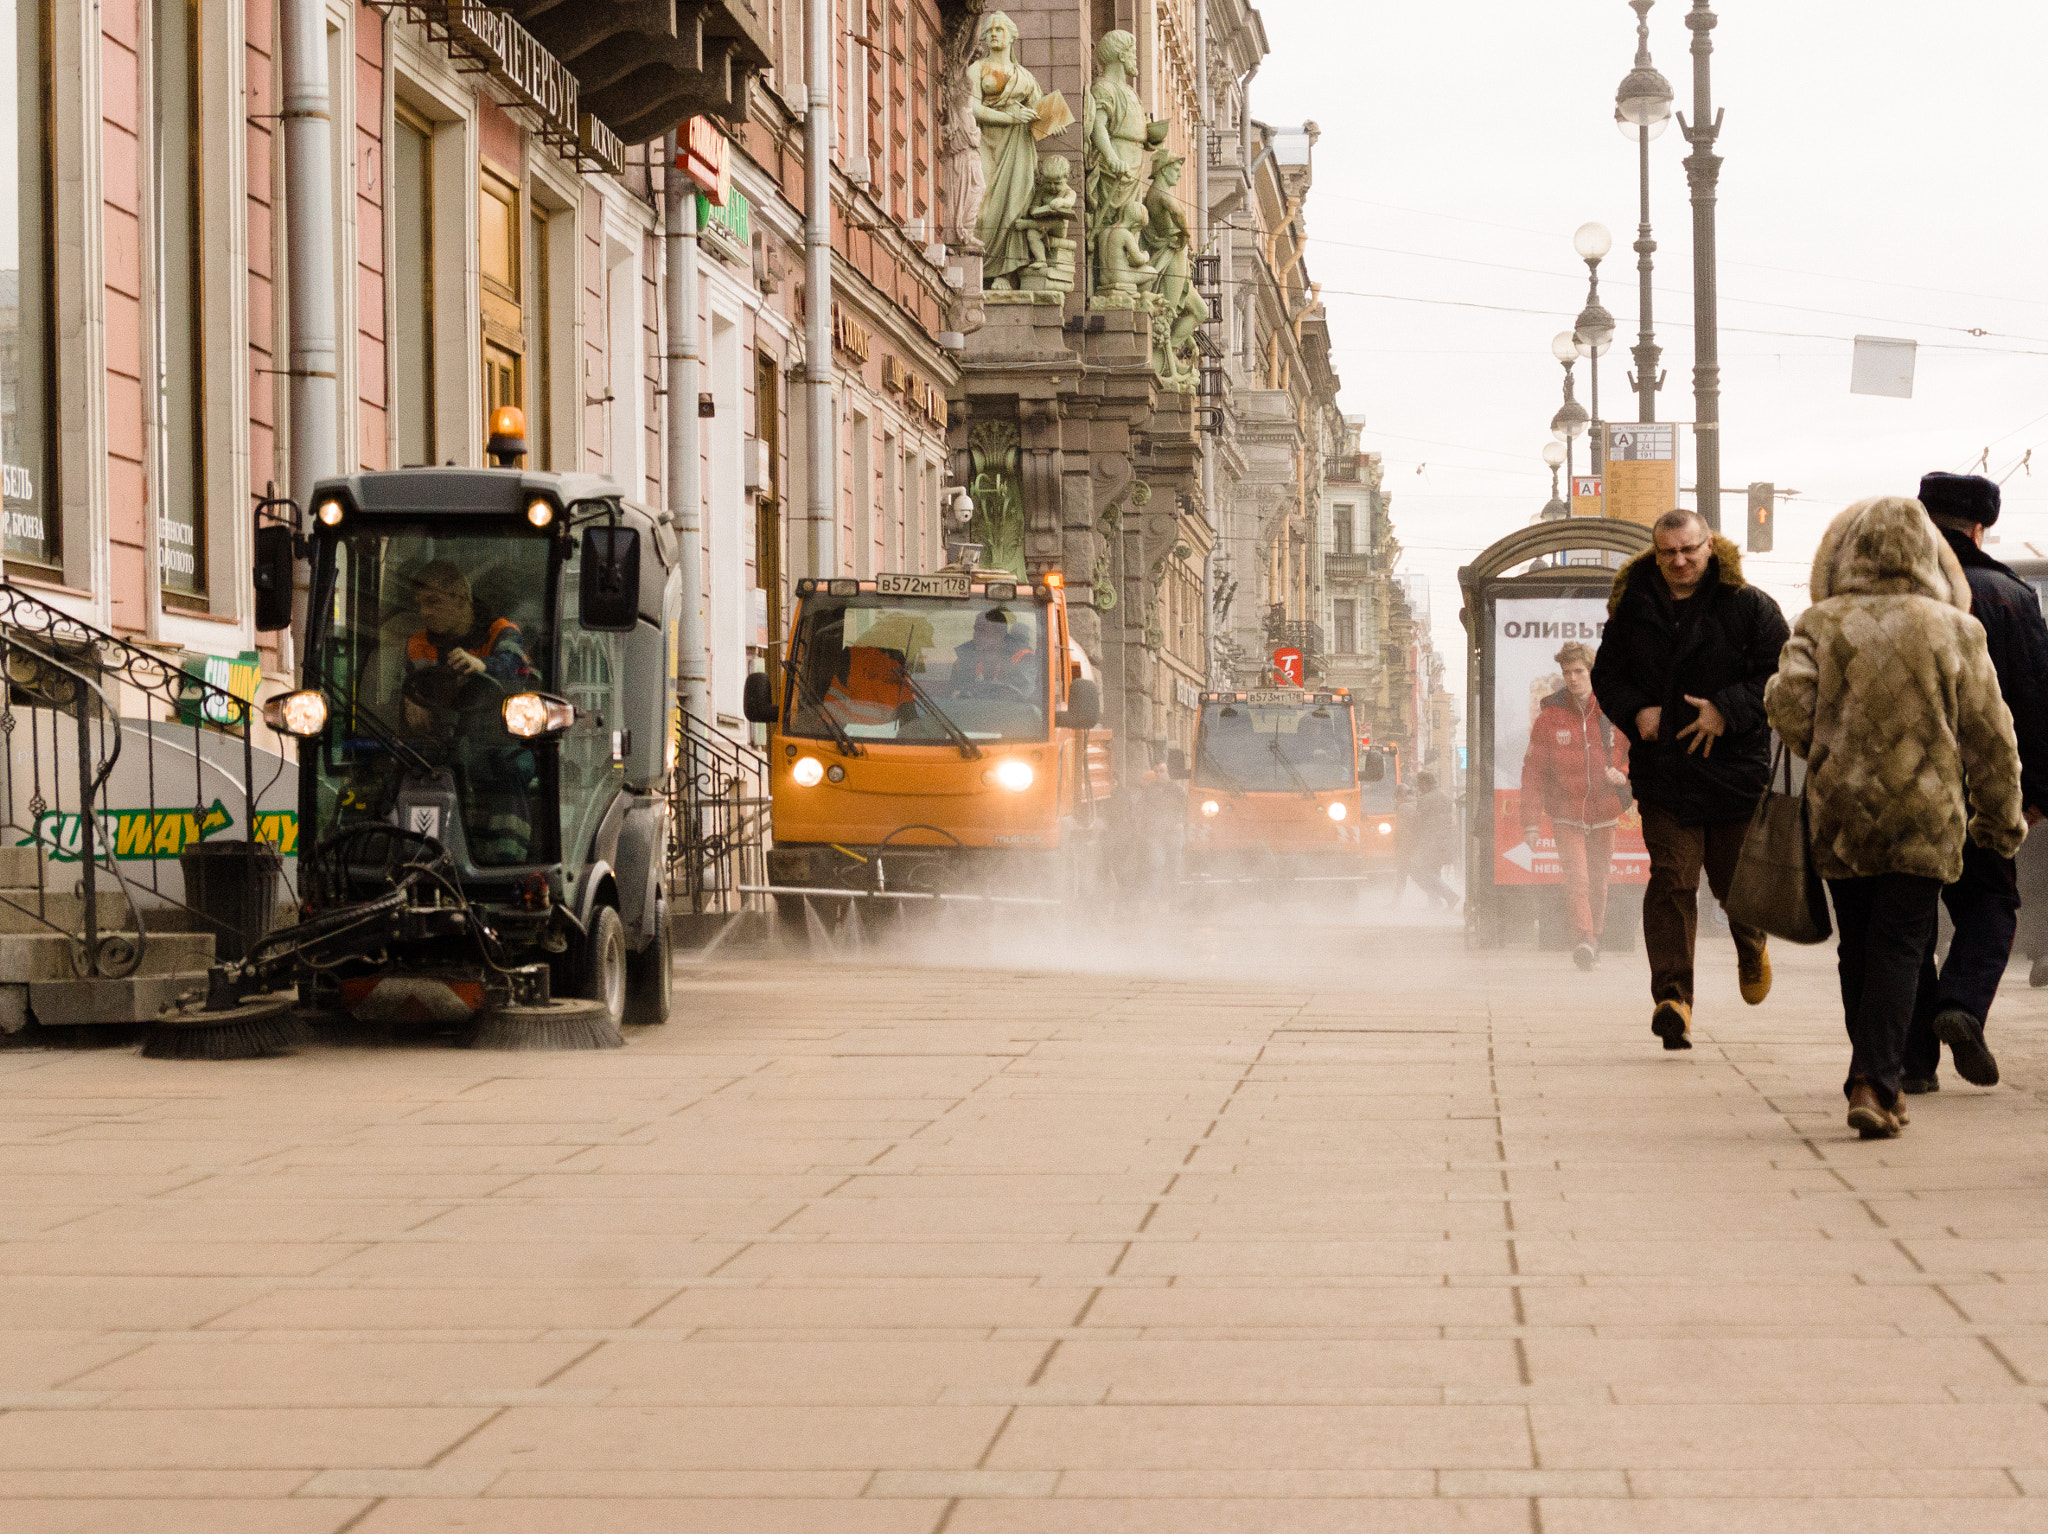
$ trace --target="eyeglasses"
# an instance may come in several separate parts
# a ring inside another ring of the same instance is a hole
[[[1694,543],[1676,548],[1667,549],[1660,546],[1655,549],[1655,556],[1660,561],[1671,561],[1694,554],[1708,547],[1709,540],[1701,540]]]

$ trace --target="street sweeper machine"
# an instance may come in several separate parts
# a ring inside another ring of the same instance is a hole
[[[275,521],[256,532],[259,628],[287,626],[302,562],[307,570],[299,687],[266,703],[266,721],[299,743],[299,921],[258,940],[241,960],[214,966],[206,994],[165,1023],[241,1036],[322,1019],[450,1035],[486,1048],[616,1047],[621,1023],[664,1023],[670,1010],[670,937],[666,906],[667,776],[675,748],[676,634],[682,597],[673,530],[596,475],[446,467],[365,473],[318,482],[302,527]]]

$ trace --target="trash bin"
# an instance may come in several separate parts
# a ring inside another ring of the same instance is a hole
[[[278,881],[283,869],[283,857],[272,844],[234,840],[204,841],[186,847],[179,855],[187,905],[202,919],[202,929],[215,935],[217,961],[237,961],[245,957],[250,947],[271,930],[276,918]]]

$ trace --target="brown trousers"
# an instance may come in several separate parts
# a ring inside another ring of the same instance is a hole
[[[1643,903],[1643,927],[1654,1001],[1674,1000],[1690,1007],[1693,1000],[1694,954],[1697,924],[1697,888],[1703,867],[1715,899],[1725,902],[1750,818],[1687,826],[1669,812],[1646,804],[1642,806],[1643,835],[1650,860],[1650,876]],[[1761,930],[1730,922],[1739,959],[1762,952],[1767,938]]]

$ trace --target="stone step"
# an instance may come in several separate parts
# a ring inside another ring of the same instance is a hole
[[[0,985],[81,979],[73,967],[73,938],[61,933],[0,934]],[[152,975],[176,973],[203,972],[215,961],[215,940],[212,934],[150,930],[139,973]]]
[[[117,980],[59,980],[28,984],[28,1001],[37,1021],[47,1027],[78,1025],[112,1025],[150,1022],[166,1009],[179,1005],[182,998],[204,998],[208,977],[203,971],[135,976]]]
[[[83,897],[70,891],[75,888],[75,876],[71,876],[61,893],[54,885],[49,892],[41,895],[33,888],[0,888],[0,935],[42,933],[53,927],[75,932],[83,923]],[[144,917],[148,931],[196,933],[210,931],[197,914],[181,906],[145,904]],[[102,930],[117,930],[132,926],[127,903],[115,890],[102,886],[98,900],[98,916]],[[296,921],[296,908],[280,905],[273,929]],[[41,913],[49,925],[37,920],[34,913]]]
[[[34,887],[37,881],[41,856],[40,849],[33,845],[0,847],[0,888],[15,887]]]

